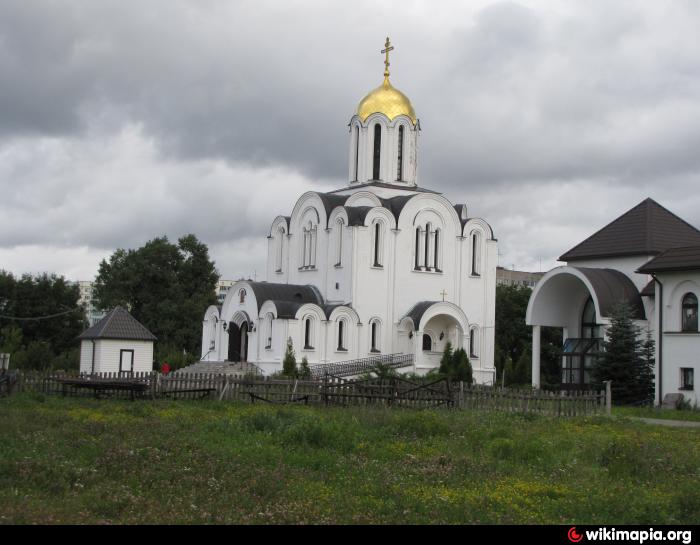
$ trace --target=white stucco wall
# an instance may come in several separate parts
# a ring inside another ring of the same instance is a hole
[[[696,385],[694,390],[681,390],[681,368],[694,368],[694,378],[697,383],[700,372],[700,332],[682,332],[681,314],[682,310],[682,300],[685,294],[693,292],[700,302],[700,272],[696,271],[689,272],[661,273],[657,275],[663,286],[663,307],[662,350],[663,354],[662,363],[662,396],[668,393],[681,393],[693,403],[700,403]],[[659,294],[660,290],[656,288],[657,304],[660,298]],[[659,362],[657,360],[657,371]]]
[[[95,349],[94,370],[92,366],[92,341],[84,339],[81,343],[81,350],[80,373],[87,373],[94,372],[99,373],[120,371],[120,350],[133,350],[133,372],[151,372],[153,368],[153,341],[140,341],[97,339],[95,343]]]

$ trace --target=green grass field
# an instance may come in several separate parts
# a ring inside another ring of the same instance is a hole
[[[0,523],[433,523],[700,524],[700,430],[663,428],[617,418],[556,419],[463,411],[335,409],[238,405],[212,402],[128,402],[49,398],[35,394],[0,399]]]
[[[700,410],[664,410],[657,408],[650,408],[613,407],[613,416],[655,418],[659,419],[700,422]]]

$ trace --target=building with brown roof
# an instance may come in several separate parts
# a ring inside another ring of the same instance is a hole
[[[647,199],[562,255],[559,259],[568,263],[546,273],[534,289],[527,308],[526,322],[533,327],[532,384],[538,388],[540,384],[540,330],[543,326],[563,328],[562,384],[583,386],[591,382],[591,371],[596,357],[601,350],[613,307],[620,302],[627,303],[632,309],[638,326],[651,332],[656,344],[656,396],[659,403],[666,393],[682,393],[692,401],[699,401],[693,385],[700,344],[697,315],[700,292],[700,231],[653,200]]]

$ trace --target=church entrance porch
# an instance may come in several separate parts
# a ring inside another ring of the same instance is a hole
[[[617,270],[562,266],[549,271],[538,283],[530,297],[525,322],[533,327],[532,344],[532,387],[539,388],[541,384],[540,362],[541,342],[541,326],[563,329],[563,342],[561,362],[561,387],[584,387],[591,383],[593,366],[603,347],[604,331],[608,324],[611,310],[619,301],[628,304],[633,310],[635,320],[645,320],[644,307],[638,290],[627,276]]]
[[[232,321],[228,325],[228,356],[227,361],[238,362],[248,362],[248,343],[249,322],[245,313],[238,312],[234,316]]]
[[[442,354],[449,341],[454,349],[468,347],[467,333],[469,329],[467,318],[461,308],[449,302],[435,302],[427,301],[418,303],[413,307],[401,321],[401,328],[399,332],[399,339],[407,338],[412,341],[412,350],[414,354],[415,368],[416,373],[423,374],[439,367]]]

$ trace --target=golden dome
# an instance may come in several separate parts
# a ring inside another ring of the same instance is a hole
[[[391,85],[388,77],[385,77],[383,84],[373,90],[362,99],[359,104],[357,110],[357,114],[363,123],[372,113],[383,113],[391,120],[401,115],[405,115],[409,117],[415,125],[417,118],[412,105],[408,97]]]

